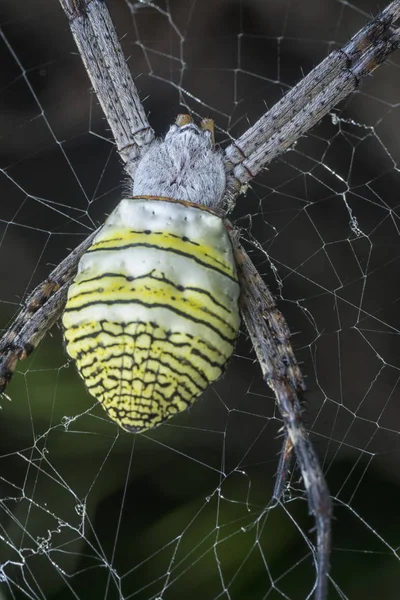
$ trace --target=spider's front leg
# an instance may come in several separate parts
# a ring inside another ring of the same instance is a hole
[[[331,541],[331,525],[332,507],[329,491],[317,456],[308,435],[303,419],[300,399],[304,389],[304,383],[289,340],[290,333],[283,316],[277,308],[273,297],[240,243],[236,232],[230,231],[241,291],[240,309],[262,370],[264,380],[273,391],[283,420],[286,436],[273,496],[281,495],[286,481],[292,450],[294,450],[306,489],[310,513],[315,516],[317,536],[317,577],[315,591],[315,600],[326,600],[329,568],[329,560]]]
[[[91,244],[97,230],[89,236],[52,271],[47,279],[36,287],[25,302],[22,308],[0,341],[0,393],[3,393],[14,372],[19,360],[26,358],[38,345],[48,331],[61,315],[65,304],[68,287],[76,271],[79,259]]]

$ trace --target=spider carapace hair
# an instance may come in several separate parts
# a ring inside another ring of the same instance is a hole
[[[223,221],[211,208],[220,200],[225,184],[221,156],[214,150],[212,125],[208,120],[197,127],[187,115],[180,115],[163,142],[155,142],[137,168],[134,191],[139,188],[144,195],[122,200],[108,219],[79,263],[78,272],[69,290],[63,321],[68,354],[74,359],[90,393],[100,402],[111,418],[127,431],[139,431],[151,428],[186,408],[214,381],[219,378],[232,353],[240,322],[238,302],[239,287],[230,239]],[[176,198],[190,198],[193,202],[167,198],[172,192]]]

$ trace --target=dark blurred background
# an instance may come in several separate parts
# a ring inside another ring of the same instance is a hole
[[[298,471],[293,473],[285,507],[271,508],[271,496],[281,440],[281,421],[271,392],[265,388],[248,339],[243,331],[226,375],[188,412],[148,434],[134,436],[118,431],[89,396],[65,354],[60,328],[56,327],[32,356],[20,366],[0,405],[0,558],[2,567],[0,594],[5,598],[136,598],[140,599],[287,598],[298,600],[308,598],[314,581],[314,566],[308,542],[314,540],[314,520],[309,516]],[[305,416],[331,491],[335,508],[330,599],[397,598],[400,583],[399,394],[399,229],[398,225],[400,57],[396,54],[335,111],[340,120],[328,117],[257,179],[232,213],[257,266],[276,297],[294,335],[292,341],[308,386]],[[129,187],[57,0],[0,0],[0,316],[5,328],[28,292],[113,209]],[[382,6],[370,1],[298,0],[157,0],[154,5],[114,0],[108,2],[149,118],[158,135],[163,135],[179,111],[216,119],[218,144],[238,136],[327,54],[347,41]]]

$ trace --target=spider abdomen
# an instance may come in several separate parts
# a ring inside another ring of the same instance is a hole
[[[214,381],[219,378],[232,353],[240,321],[238,307],[239,288],[230,241],[223,220],[208,210],[188,203],[152,198],[124,199],[110,216],[87,252],[82,256],[76,277],[69,290],[63,321],[68,354],[74,359],[90,393],[100,402],[111,418],[127,431],[138,431],[151,428],[186,408]]]

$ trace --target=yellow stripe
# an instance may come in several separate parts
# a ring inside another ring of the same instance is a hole
[[[167,232],[152,232],[150,229],[145,232],[139,231],[131,231],[124,228],[118,229],[113,227],[109,237],[105,237],[100,241],[92,245],[88,252],[92,252],[104,250],[117,250],[129,246],[148,246],[169,252],[173,252],[185,255],[187,258],[192,259],[212,268],[217,270],[231,278],[237,279],[231,263],[225,260],[224,255],[218,252],[211,246],[192,241],[187,238],[174,235]]]
[[[218,351],[214,351],[201,340],[182,334],[170,336],[162,335],[158,341],[156,335],[162,332],[150,323],[122,326],[121,324],[105,323],[108,330],[115,330],[116,336],[104,331],[99,331],[100,323],[87,323],[84,329],[88,337],[82,337],[82,327],[67,330],[69,355],[76,358],[78,368],[88,387],[89,391],[97,397],[115,420],[124,428],[141,429],[146,421],[146,428],[153,426],[185,408],[206,389],[210,381],[219,377],[226,360]],[[203,350],[203,356],[189,352],[194,348]]]
[[[236,336],[236,331],[231,321],[231,314],[229,310],[214,304],[208,295],[200,292],[202,291],[177,290],[175,286],[167,285],[163,282],[148,276],[131,282],[109,278],[102,279],[100,288],[98,281],[82,282],[76,286],[75,295],[71,295],[68,302],[67,311],[79,310],[92,304],[98,303],[102,304],[111,303],[140,303],[149,307],[153,306],[157,308],[162,307],[182,314],[185,318],[204,323],[204,325],[216,330],[223,339],[234,340]]]

